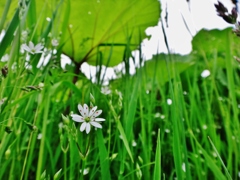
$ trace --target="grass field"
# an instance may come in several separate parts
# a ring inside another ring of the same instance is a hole
[[[60,67],[61,45],[61,37],[49,36],[50,28],[37,38],[34,30],[25,30],[22,25],[23,21],[13,17],[10,22],[0,46],[0,66],[1,70],[0,83],[0,179],[19,180],[44,179],[62,179],[66,180],[85,179],[157,179],[185,179],[189,180],[204,179],[240,179],[240,129],[239,125],[240,91],[239,65],[233,58],[231,43],[225,46],[224,62],[221,66],[217,63],[219,54],[212,51],[211,61],[213,65],[209,66],[207,58],[204,52],[195,59],[200,59],[183,71],[179,72],[179,66],[172,62],[176,60],[174,55],[166,55],[162,68],[167,70],[165,74],[168,78],[165,83],[159,82],[158,72],[162,71],[156,64],[155,69],[151,69],[153,76],[149,76],[143,65],[133,77],[129,72],[129,61],[125,61],[125,73],[120,74],[118,79],[113,80],[107,85],[103,86],[101,76],[97,72],[97,83],[93,82],[80,73],[76,74],[76,67],[73,62],[64,69]],[[72,120],[72,114],[79,114],[78,104],[86,104],[91,108],[95,106],[103,112],[98,117],[106,120],[101,122],[102,128],[95,129],[92,125],[89,134],[79,131],[81,124]],[[44,66],[39,65],[39,60],[44,57],[51,60]],[[207,77],[202,77],[200,73],[207,68],[212,73]],[[29,41],[33,41],[40,46],[30,48]],[[7,36],[12,33],[16,34],[13,36]],[[206,61],[202,60],[204,56]]]

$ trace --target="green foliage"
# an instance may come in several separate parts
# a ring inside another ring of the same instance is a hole
[[[156,151],[155,161],[154,172],[154,177],[153,175],[154,180],[161,180],[161,147],[160,142],[161,144],[160,139],[160,130],[158,130],[157,146]]]
[[[157,24],[160,12],[160,6],[158,1],[154,0],[147,0],[118,1],[106,0],[101,1],[91,0],[87,2],[71,1],[71,10],[69,23],[71,24],[66,41],[63,51],[76,62],[81,62],[86,61],[90,64],[95,65],[99,63],[109,66],[113,66],[119,64],[123,59],[123,55],[127,48],[134,50],[141,43],[142,39],[146,37],[145,32],[146,28]],[[109,61],[109,56],[111,60]]]
[[[79,63],[87,62],[92,65],[101,64],[108,66],[113,66],[119,64],[124,58],[123,54],[129,50],[135,50],[146,36],[145,31],[147,27],[157,25],[160,13],[160,3],[156,0],[143,0],[121,1],[104,0],[75,1],[66,0],[56,1],[29,1],[29,12],[26,19],[29,28],[36,32],[34,39],[40,35],[45,36],[51,28],[52,37],[62,36],[61,41],[63,45],[63,53],[70,57],[72,61]],[[15,5],[17,0],[13,0]],[[12,5],[12,9],[17,7]],[[4,7],[0,5],[0,9]],[[49,18],[49,22],[45,19]],[[38,15],[38,20],[35,19]],[[125,58],[129,57],[128,54]]]
[[[134,76],[130,75],[128,58],[131,50],[136,48],[144,37],[143,33],[147,26],[156,24],[159,13],[158,1],[93,1],[77,3],[77,1],[24,1],[26,6],[17,8],[15,17],[12,9],[17,7],[16,1],[7,1],[11,7],[5,6],[4,17],[10,21],[1,20],[0,27],[6,27],[6,33],[9,37],[5,36],[0,45],[0,60],[5,53],[9,54],[8,62],[0,62],[0,179],[19,179],[23,180],[40,179],[182,179],[238,179],[239,168],[240,164],[239,157],[240,148],[239,115],[239,66],[232,56],[239,56],[238,44],[239,39],[232,35],[230,29],[221,31],[217,30],[209,31],[203,30],[196,35],[193,40],[193,53],[183,56],[175,54],[159,54],[139,68]],[[127,73],[121,73],[121,78],[111,81],[106,87],[110,91],[107,95],[101,92],[103,86],[101,76],[96,77],[98,83],[94,83],[78,71],[81,66],[82,60],[95,63],[114,65],[121,61],[123,56]],[[72,121],[71,113],[80,113],[76,105],[84,103],[97,105],[102,111],[101,117],[107,120],[102,123],[102,129],[95,130],[92,126],[89,134],[79,131],[81,125]],[[44,65],[38,65],[42,55],[20,52],[20,45],[29,41],[44,44],[46,54],[43,58],[49,57],[49,62]],[[60,55],[64,52],[71,56],[73,51],[69,42],[71,32],[74,43],[74,48],[73,62],[64,69],[60,67]],[[201,78],[201,74],[207,68],[211,73],[210,77]],[[56,37],[60,44],[55,46],[50,42]],[[83,18],[76,19],[78,11]],[[79,45],[84,39],[84,49]],[[51,22],[46,21],[46,17],[51,17]],[[74,27],[68,28],[69,21]],[[23,38],[23,32],[27,33],[27,37]],[[95,38],[85,39],[92,36]]]
[[[144,66],[139,70],[144,72],[146,76],[144,76],[146,82],[150,82],[145,85],[150,89],[151,85],[151,79],[155,79],[158,84],[163,85],[168,82],[174,77],[174,73],[181,73],[192,66],[195,62],[192,56],[193,55],[187,55],[183,56],[176,54],[169,55],[165,54],[159,54],[154,56],[151,60],[146,61]]]

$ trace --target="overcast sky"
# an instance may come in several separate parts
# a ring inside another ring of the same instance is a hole
[[[213,28],[223,29],[231,26],[222,19],[217,14],[213,3],[217,3],[217,0],[190,0],[190,4],[185,0],[161,0],[162,8],[162,20],[166,26],[164,19],[166,12],[166,8],[168,13],[168,28],[165,28],[169,45],[172,52],[184,54],[187,54],[191,52],[191,41],[193,36],[200,30],[204,28],[207,29],[215,29]],[[144,43],[144,52],[146,55],[146,59],[150,59],[152,54],[154,54],[158,51],[167,53],[166,47],[164,43],[163,35],[160,23],[157,27],[152,27],[147,29],[147,33],[152,35],[152,37],[149,41],[145,40]],[[221,2],[225,5],[231,10],[232,5],[230,0],[222,0]],[[184,19],[190,31],[187,30]]]

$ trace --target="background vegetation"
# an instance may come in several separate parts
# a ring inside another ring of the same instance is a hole
[[[0,44],[0,67],[1,71],[0,88],[0,179],[69,179],[189,179],[239,179],[240,160],[239,110],[240,92],[239,65],[236,60],[240,55],[238,37],[233,34],[231,29],[206,31],[202,30],[192,40],[193,50],[191,54],[184,56],[176,54],[158,54],[151,60],[145,61],[142,56],[140,43],[145,36],[144,31],[147,27],[156,25],[160,15],[160,3],[154,0],[114,1],[109,0],[99,1],[73,1],[67,0],[53,1],[43,1],[25,0],[19,1],[7,0],[0,2],[2,17],[0,23],[0,31],[4,30],[5,34]],[[106,121],[102,123],[103,128],[95,131],[93,127],[89,134],[79,131],[79,124],[71,120],[70,113],[78,113],[77,104],[88,104],[92,103],[104,111],[101,115]],[[119,73],[117,78],[104,85],[102,65],[112,66],[124,62],[125,72]],[[94,82],[79,71],[84,61],[97,66],[97,74]],[[22,44],[27,44],[31,41],[35,44],[42,43],[43,47],[43,53],[33,53],[23,51]],[[61,68],[61,53],[71,58],[71,64]],[[130,75],[130,68],[129,57],[136,63],[136,75]],[[137,60],[131,53],[133,49],[138,49],[141,67],[137,67]],[[200,74],[206,69],[211,72],[210,76],[204,77]],[[90,97],[90,93],[94,96],[95,102]],[[46,59],[43,64],[39,63],[42,59]]]

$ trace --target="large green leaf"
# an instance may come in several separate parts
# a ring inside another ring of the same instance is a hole
[[[192,55],[186,55],[172,54],[168,55],[168,54],[161,53],[154,56],[151,60],[147,60],[144,65],[144,66],[136,70],[137,72],[134,76],[133,74],[133,79],[138,78],[142,79],[141,80],[141,84],[145,86],[147,90],[152,90],[153,86],[164,85],[170,80],[176,77],[176,75],[181,73],[188,69],[194,65],[196,61],[194,60]],[[117,89],[120,85],[121,87],[125,80],[124,78],[121,78],[110,81],[111,86]]]
[[[193,50],[192,50],[191,54],[182,56],[175,54],[167,55],[169,54],[159,54],[155,56],[150,60],[145,63],[144,67],[139,69],[144,73],[144,79],[148,88],[152,86],[151,81],[153,79],[162,86],[172,78],[174,78],[174,74],[183,72],[194,64],[203,63],[205,67],[209,69],[216,68],[218,75],[221,75],[221,68],[226,68],[226,61],[232,61],[233,64],[238,65],[238,64],[234,58],[230,59],[226,59],[226,54],[230,46],[233,56],[240,57],[240,40],[237,36],[232,33],[232,28],[226,28],[228,29],[220,30],[215,29],[210,31],[203,29],[193,38],[192,43]],[[205,69],[199,69],[199,74]],[[221,76],[221,81],[225,80]]]
[[[145,32],[146,28],[157,24],[160,14],[160,3],[156,0],[91,0],[85,1],[71,0],[71,11],[69,23],[70,23],[72,28],[69,28],[70,35],[66,37],[69,39],[63,49],[63,51],[77,62],[86,61],[91,64],[95,65],[96,63],[97,56],[101,58],[103,64],[111,66],[116,65],[122,61],[125,48],[130,46],[132,50],[138,46],[144,37],[146,37]],[[108,60],[110,61],[108,65]]]
[[[163,54],[159,54],[155,56],[150,60],[145,62],[144,68],[139,69],[146,75],[142,77],[144,78],[142,79],[146,81],[146,85],[151,89],[152,85],[152,83],[151,79],[155,79],[155,80],[159,85],[163,85],[171,79],[174,78],[176,73],[181,73],[194,64],[194,62],[191,55],[186,55],[182,56],[178,54],[173,54],[169,55]]]
[[[228,29],[220,30],[215,29],[209,31],[204,29],[202,30],[193,38],[192,43],[192,45],[193,49],[192,54],[194,54],[196,58],[197,56],[199,61],[202,58],[209,67],[213,66],[214,63],[217,63],[218,66],[219,67],[225,67],[226,56],[226,52],[229,51],[229,47],[231,47],[232,54],[235,56],[240,57],[240,41],[239,37],[238,37],[232,33],[232,28],[226,28]],[[236,63],[233,57],[231,62]],[[213,61],[217,59],[217,62],[215,62]]]
[[[47,0],[43,1],[31,0],[30,2],[32,7],[29,10],[26,25],[35,32],[34,37],[35,41],[39,41],[39,37],[43,36],[46,32],[50,32],[47,28],[51,27],[53,36],[57,36],[61,30],[63,39],[61,42],[64,43],[63,52],[75,62],[88,62],[89,64],[96,65],[97,61],[109,66],[113,66],[119,64],[123,59],[129,56],[130,52],[138,47],[143,39],[146,37],[145,31],[148,27],[157,25],[160,15],[160,4],[158,0]],[[11,11],[17,7],[17,0],[12,0],[14,6],[11,6]],[[45,21],[47,17],[51,19],[51,22]],[[0,12],[3,10],[4,4],[0,8]],[[125,51],[128,50],[127,56]]]

